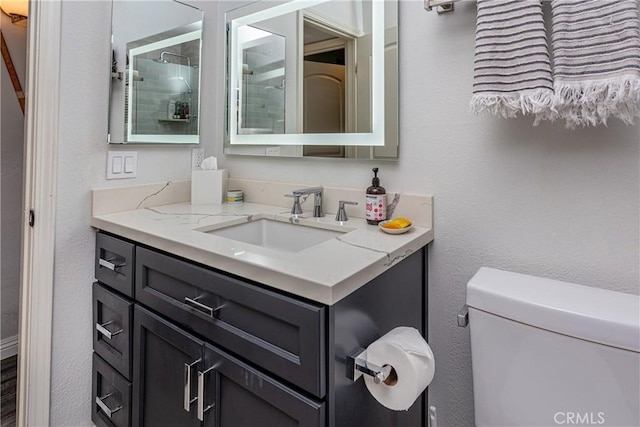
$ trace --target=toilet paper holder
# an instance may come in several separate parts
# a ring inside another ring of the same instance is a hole
[[[380,367],[367,361],[364,353],[367,351],[363,348],[358,347],[351,352],[347,357],[347,377],[353,381],[355,381],[360,378],[363,374],[372,377],[376,384],[384,383],[391,385],[397,381],[397,375],[391,365],[385,365]]]

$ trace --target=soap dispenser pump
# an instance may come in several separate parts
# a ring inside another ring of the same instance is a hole
[[[387,215],[386,210],[387,201],[385,188],[380,186],[380,180],[377,175],[378,171],[377,167],[373,168],[374,175],[371,186],[366,189],[366,219],[368,224],[376,225],[382,221],[386,220]]]

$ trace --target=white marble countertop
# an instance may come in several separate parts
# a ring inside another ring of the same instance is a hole
[[[301,219],[293,219],[288,210],[282,207],[255,203],[231,204],[211,204],[193,205],[188,202],[184,202],[151,207],[140,207],[119,212],[101,213],[94,211],[91,221],[93,227],[142,243],[181,257],[318,302],[331,305],[348,295],[433,240],[433,228],[414,226],[406,234],[390,235],[367,223],[363,218],[351,218],[344,223],[336,222],[332,213],[322,218],[310,218],[310,214],[305,212]],[[270,249],[202,232],[261,218],[311,225],[315,227],[347,232],[317,245],[295,252]]]

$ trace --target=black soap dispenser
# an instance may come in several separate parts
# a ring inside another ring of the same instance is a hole
[[[380,186],[380,180],[377,175],[378,171],[377,167],[373,168],[374,175],[371,186],[366,189],[366,219],[368,224],[375,225],[387,219],[386,207],[387,203],[386,195],[386,191],[384,187]]]

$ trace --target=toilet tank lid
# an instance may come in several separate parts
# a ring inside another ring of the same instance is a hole
[[[467,284],[467,306],[526,324],[570,336],[632,351],[640,352],[640,296],[516,273],[482,267]]]

